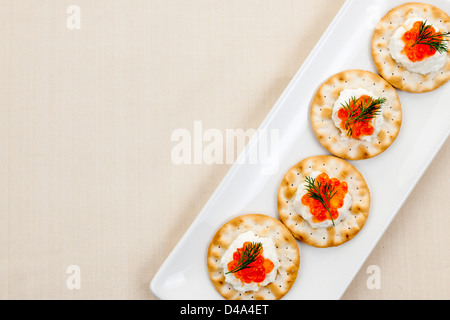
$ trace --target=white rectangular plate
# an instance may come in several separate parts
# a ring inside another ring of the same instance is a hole
[[[261,136],[255,135],[190,227],[153,278],[149,288],[159,299],[222,299],[210,281],[206,265],[207,249],[214,234],[226,221],[238,215],[250,213],[262,213],[278,218],[276,196],[280,181],[290,167],[304,158],[314,155],[329,154],[316,139],[309,122],[309,110],[311,99],[321,83],[335,73],[349,69],[363,69],[378,73],[372,61],[370,47],[372,34],[376,23],[390,9],[405,2],[398,0],[347,0],[327,30],[261,125],[259,131],[268,133],[278,130],[279,136],[278,150],[269,164],[253,164],[248,158]],[[372,159],[351,162],[364,176],[371,192],[371,210],[366,225],[354,239],[338,247],[325,249],[311,247],[298,241],[301,261],[297,280],[284,299],[339,299],[358,271],[450,133],[450,108],[449,103],[450,83],[432,92],[417,94],[398,91],[403,111],[403,122],[398,138],[385,152]],[[425,1],[450,13],[450,1],[446,0]],[[268,174],[266,165],[275,165],[276,171]]]

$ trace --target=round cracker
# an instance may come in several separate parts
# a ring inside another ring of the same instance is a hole
[[[332,76],[321,85],[314,96],[311,106],[310,114],[312,127],[320,143],[331,153],[341,158],[351,160],[360,160],[374,157],[385,151],[394,141],[398,135],[402,121],[402,112],[400,100],[395,89],[386,81],[378,75],[366,70],[346,70]],[[342,90],[347,89],[356,89],[358,88],[364,88],[378,97],[385,97],[386,101],[382,106],[382,110],[383,124],[377,136],[369,141],[351,138],[347,139],[341,139],[341,130],[335,126],[332,117],[333,107]]]
[[[389,41],[394,33],[408,18],[421,17],[441,30],[450,31],[450,18],[443,10],[431,5],[422,3],[412,2],[395,7],[391,10],[380,20],[375,29],[373,34],[371,48],[373,60],[380,74],[390,83],[395,87],[404,91],[420,93],[434,90],[446,83],[450,78],[450,50],[447,54],[447,61],[445,65],[442,69],[435,72],[424,75],[409,71],[398,63],[391,57],[389,49]]]
[[[325,155],[308,157],[301,161],[288,170],[280,184],[277,197],[278,212],[282,222],[288,227],[296,238],[309,245],[317,247],[328,247],[341,245],[354,237],[363,227],[369,215],[370,201],[370,194],[369,189],[361,173],[353,166],[345,160],[333,156]],[[294,207],[294,201],[297,190],[304,182],[306,176],[310,176],[315,171],[326,172],[330,178],[337,178],[342,181],[346,181],[348,185],[348,191],[352,198],[352,203],[350,209],[350,214],[343,220],[328,228],[314,228],[300,215],[296,211]]]
[[[229,300],[277,300],[282,298],[290,289],[296,280],[299,268],[300,258],[297,242],[288,229],[278,220],[269,216],[261,214],[247,214],[235,218],[227,222],[217,231],[210,244],[207,255],[207,265],[210,278],[214,286],[223,297]],[[257,291],[238,292],[234,287],[225,281],[224,271],[220,264],[220,260],[231,244],[239,235],[252,230],[257,236],[271,238],[276,246],[276,252],[280,263],[275,280],[274,282],[262,287]]]

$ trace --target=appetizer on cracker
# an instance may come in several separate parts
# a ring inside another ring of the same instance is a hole
[[[332,76],[323,83],[317,91],[312,101],[310,114],[312,127],[319,141],[328,151],[337,156],[345,159],[356,160],[371,158],[383,152],[391,145],[398,135],[402,121],[402,115],[401,104],[395,89],[381,77],[371,72],[363,70],[347,70]]]
[[[368,217],[370,205],[370,194],[367,184],[359,171],[345,160],[333,156],[323,155],[310,157],[301,161],[288,170],[280,184],[277,197],[278,210],[281,220],[291,231],[295,237],[307,244],[317,247],[328,247],[341,245],[354,237],[363,227]]]
[[[214,286],[223,297],[230,300],[239,300],[243,299],[256,300],[279,300],[289,291],[296,279],[299,267],[300,258],[297,244],[295,239],[287,228],[279,221],[271,217],[260,214],[247,214],[235,218],[227,222],[217,231],[210,244],[207,255],[207,265],[210,278]]]
[[[380,20],[375,29],[372,39],[372,56],[375,64],[381,75],[396,88],[411,92],[425,92],[434,90],[450,80],[450,55],[448,42],[450,38],[450,18],[443,10],[431,5],[422,3],[410,2],[399,6],[391,10]]]

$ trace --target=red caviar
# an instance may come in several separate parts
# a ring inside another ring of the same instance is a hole
[[[273,262],[269,259],[265,259],[262,255],[262,248],[258,256],[255,261],[251,263],[245,268],[238,271],[234,273],[235,277],[239,279],[244,283],[250,283],[252,282],[259,283],[264,281],[267,274],[273,270],[274,266]],[[233,254],[233,260],[228,263],[227,267],[229,271],[233,270],[238,264],[239,259],[246,247],[251,245],[251,242],[245,242],[242,247],[237,249]]]
[[[304,195],[301,199],[302,204],[309,207],[310,212],[313,216],[312,222],[316,223],[321,222],[327,220],[331,220],[330,213],[333,218],[333,220],[338,218],[339,214],[338,209],[342,207],[344,203],[345,196],[348,191],[348,187],[347,183],[336,178],[330,178],[326,173],[322,173],[315,179],[316,183],[320,182],[322,186],[322,189],[325,184],[331,184],[336,192],[329,202],[330,214],[320,201],[313,199],[309,197],[308,193]],[[323,190],[320,190],[322,194]]]
[[[428,57],[435,55],[436,50],[435,48],[426,44],[418,44],[420,43],[415,44],[418,38],[420,30],[422,26],[423,21],[417,21],[413,24],[413,28],[403,34],[402,39],[404,41],[405,45],[403,52],[404,52],[410,61],[415,62],[421,61]],[[435,29],[431,27],[426,34],[429,36],[436,34]],[[437,39],[442,39],[442,37],[438,37]]]
[[[352,138],[356,139],[363,135],[367,135],[369,136],[373,134],[375,130],[372,125],[370,121],[357,121],[359,122],[351,123],[348,125],[351,129],[352,134],[351,135]],[[359,99],[350,101],[350,107],[354,112],[353,116],[358,116],[361,112],[361,105],[373,102],[372,101],[371,97],[366,95],[362,95]],[[340,108],[338,112],[338,116],[341,121],[340,125],[342,129],[347,130],[348,128],[345,123],[349,117],[348,111],[344,108]]]

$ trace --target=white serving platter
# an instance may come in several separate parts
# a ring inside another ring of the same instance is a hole
[[[256,134],[222,181],[195,220],[152,279],[150,289],[158,299],[188,299],[201,300],[222,299],[213,286],[209,278],[206,263],[207,249],[214,234],[226,221],[241,214],[262,213],[278,218],[276,195],[282,177],[290,167],[304,158],[314,155],[329,154],[317,140],[309,123],[309,109],[312,98],[321,83],[333,74],[348,69],[364,69],[377,73],[370,51],[371,36],[376,23],[388,10],[405,2],[397,0],[347,0],[324,34],[265,119],[257,131],[267,133],[276,132],[279,138],[277,147],[269,148],[270,154],[269,160],[256,163],[249,161],[265,135]],[[450,82],[433,92],[417,94],[397,91],[402,104],[403,121],[399,136],[385,152],[371,159],[350,162],[363,174],[371,192],[371,210],[366,224],[356,237],[341,246],[330,248],[316,248],[298,242],[301,260],[298,278],[284,299],[339,299],[355,276],[447,138],[450,132]],[[446,0],[424,1],[450,13],[450,1]]]

